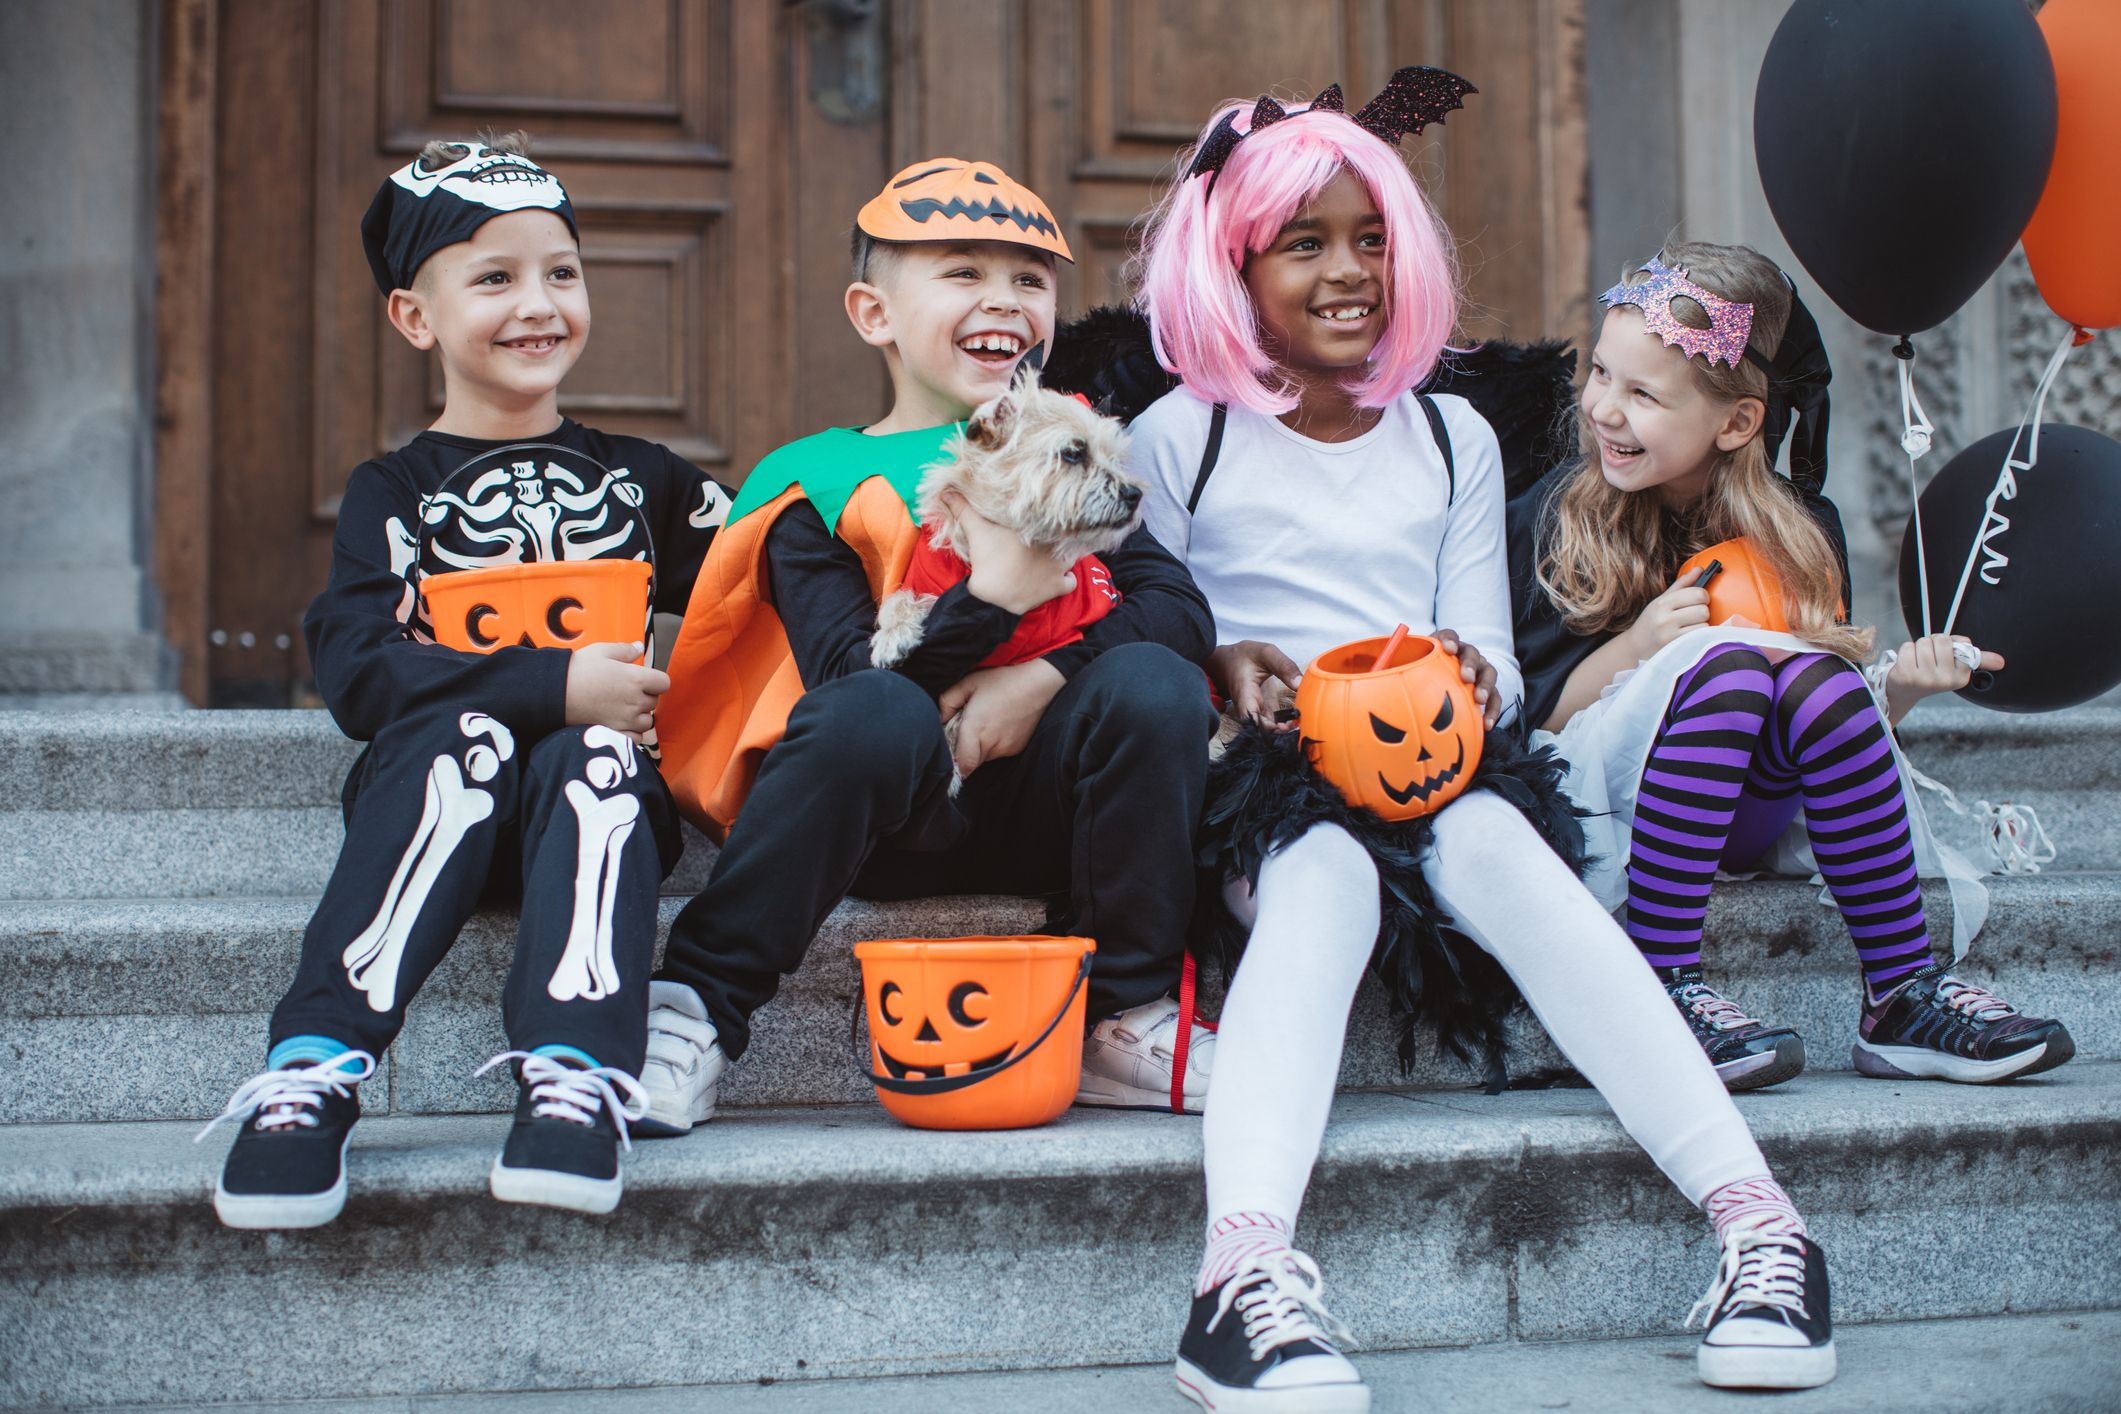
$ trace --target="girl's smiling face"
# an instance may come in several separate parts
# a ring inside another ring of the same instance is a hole
[[[1757,398],[1741,398],[1727,405],[1703,391],[1685,355],[1647,332],[1640,310],[1622,305],[1607,312],[1581,399],[1581,411],[1594,437],[1602,474],[1609,485],[1624,492],[1656,491],[1668,505],[1688,505],[1701,495],[1723,454],[1737,449],[1760,431],[1765,408]]]
[[[1282,227],[1266,248],[1248,256],[1241,277],[1255,307],[1264,349],[1294,380],[1318,388],[1318,374],[1334,381],[1368,360],[1386,327],[1386,223],[1369,191],[1355,174],[1343,168]]]

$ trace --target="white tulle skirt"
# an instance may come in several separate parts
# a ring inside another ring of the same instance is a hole
[[[1638,790],[1648,754],[1667,715],[1677,682],[1713,650],[1729,644],[1746,644],[1773,652],[1817,652],[1790,634],[1750,628],[1723,627],[1686,633],[1646,661],[1616,677],[1596,701],[1575,715],[1558,734],[1535,730],[1533,744],[1552,744],[1571,766],[1563,787],[1591,817],[1584,821],[1594,862],[1585,882],[1609,909],[1619,908],[1627,896],[1626,868]],[[1912,842],[1920,876],[1946,879],[1953,907],[1953,957],[1962,956],[1986,920],[1989,897],[1980,872],[1957,851],[1936,840],[1898,740],[1892,744],[1908,806]],[[1758,872],[1811,878],[1829,904],[1800,816],[1760,861]]]

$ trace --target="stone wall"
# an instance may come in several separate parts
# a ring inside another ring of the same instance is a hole
[[[145,550],[151,538],[148,494],[152,428],[152,10],[145,0],[8,0],[0,9],[0,170],[8,174],[9,199],[0,208],[0,604],[0,691],[142,689],[163,685],[165,656],[155,635]]]

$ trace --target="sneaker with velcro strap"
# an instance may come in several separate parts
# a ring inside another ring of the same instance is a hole
[[[653,979],[649,985],[648,1042],[640,1083],[647,1096],[647,1109],[633,1131],[647,1137],[677,1136],[712,1118],[717,1109],[719,1084],[728,1063],[698,991],[680,982]]]
[[[630,1147],[627,1125],[645,1113],[646,1099],[638,1082],[621,1070],[576,1062],[572,1058],[511,1050],[488,1061],[478,1073],[511,1061],[517,1064],[519,1095],[512,1128],[489,1174],[492,1196],[504,1202],[538,1205],[596,1214],[610,1213],[624,1191],[618,1156],[620,1146]]]
[[[1316,1264],[1303,1253],[1287,1249],[1249,1256],[1225,1282],[1194,1299],[1175,1363],[1178,1390],[1199,1407],[1222,1414],[1363,1414],[1370,1409],[1370,1390],[1335,1343],[1349,1341],[1347,1330],[1322,1304],[1323,1282]]]
[[[1097,1022],[1085,1038],[1079,1088],[1074,1104],[1092,1107],[1171,1110],[1179,1026],[1184,1025],[1177,1000],[1164,996]],[[1182,1087],[1183,1111],[1196,1114],[1204,1110],[1215,1055],[1216,1035],[1212,1029],[1196,1022],[1191,1025]]]
[[[242,1229],[302,1229],[328,1224],[341,1213],[347,1196],[345,1153],[360,1110],[356,1086],[375,1072],[375,1056],[363,1050],[346,1050],[327,1060],[265,1071],[238,1088],[223,1112],[200,1131],[195,1143],[225,1120],[241,1124],[213,1193],[216,1215],[226,1226]]]
[[[1706,1314],[1706,1331],[1697,1352],[1697,1371],[1702,1382],[1718,1388],[1803,1389],[1827,1384],[1839,1368],[1832,1337],[1829,1284],[1824,1254],[1810,1238],[1756,1223],[1735,1226],[1725,1235],[1717,1279],[1688,1317],[1688,1326]]]

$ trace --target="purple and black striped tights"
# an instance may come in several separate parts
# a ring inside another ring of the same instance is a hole
[[[1665,724],[1647,759],[1633,824],[1626,931],[1653,968],[1698,967],[1705,911],[1718,867],[1741,870],[1755,863],[1801,810],[1812,849],[1851,935],[1873,998],[1932,959],[1904,800],[1887,727],[1857,669],[1834,655],[1802,652],[1773,663],[1757,649],[1735,644],[1713,651],[1678,682]]]

